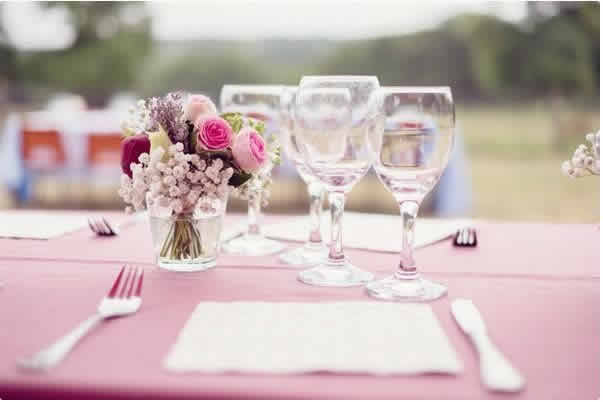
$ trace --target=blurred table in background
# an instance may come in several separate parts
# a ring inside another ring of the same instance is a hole
[[[119,162],[120,154],[121,130],[118,123],[124,119],[123,113],[113,110],[71,110],[61,113],[50,111],[41,111],[18,114],[14,113],[8,116],[1,138],[0,157],[0,181],[8,188],[16,192],[20,202],[30,200],[33,181],[45,177],[59,178],[66,182],[75,183],[79,181],[109,183],[115,186],[119,181],[120,167]]]

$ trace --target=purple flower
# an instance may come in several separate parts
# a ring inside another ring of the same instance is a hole
[[[168,94],[161,98],[152,98],[148,100],[147,108],[150,110],[150,116],[154,126],[150,129],[157,129],[159,124],[165,131],[173,144],[179,142],[183,144],[186,153],[189,149],[189,128],[184,118],[183,101],[183,94],[178,92]]]

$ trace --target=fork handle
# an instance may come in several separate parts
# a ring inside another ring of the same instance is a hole
[[[81,323],[69,333],[60,338],[55,342],[30,358],[23,359],[18,362],[18,366],[24,369],[33,370],[46,370],[53,367],[62,361],[82,338],[99,323],[104,319],[100,314],[95,314]]]

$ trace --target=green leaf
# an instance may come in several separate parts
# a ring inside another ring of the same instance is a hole
[[[251,174],[243,172],[239,172],[235,171],[235,172],[232,176],[229,181],[229,185],[230,185],[236,188],[242,185],[248,181],[252,176]]]
[[[275,165],[279,165],[281,162],[280,148],[278,145],[273,151],[271,156],[272,162]]]
[[[254,129],[261,135],[264,133],[265,129],[265,125],[263,121],[255,120],[254,121]]]
[[[231,127],[234,133],[238,133],[243,126],[243,124],[244,124],[242,115],[239,113],[234,113],[230,112],[232,113],[223,113],[220,117],[227,121]]]

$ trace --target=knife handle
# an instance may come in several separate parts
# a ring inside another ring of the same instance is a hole
[[[480,363],[480,370],[482,381],[489,389],[505,392],[516,392],[521,390],[525,386],[525,381],[521,374],[510,363],[507,359],[491,341],[485,332],[472,333],[471,337],[475,345],[479,355]]]

